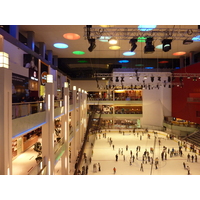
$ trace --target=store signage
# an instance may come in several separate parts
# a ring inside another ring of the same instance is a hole
[[[47,83],[47,74],[49,74],[45,71],[41,73],[41,84],[44,85]]]

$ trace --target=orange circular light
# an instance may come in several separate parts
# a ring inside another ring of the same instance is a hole
[[[66,39],[72,40],[76,40],[80,38],[80,35],[79,35],[75,33],[67,33],[62,36]]]
[[[178,56],[186,54],[186,52],[177,52],[173,53],[174,56]]]

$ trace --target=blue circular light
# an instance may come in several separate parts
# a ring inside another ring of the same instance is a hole
[[[200,40],[200,35],[196,36],[191,39],[196,42],[199,42]]]
[[[55,43],[53,46],[57,48],[59,48],[63,49],[68,48],[68,45],[63,43]]]
[[[157,25],[139,25],[138,28],[140,31],[150,31],[154,29],[154,27],[155,29]]]
[[[126,56],[130,56],[135,55],[135,52],[124,52],[123,55]]]
[[[128,60],[119,60],[119,63],[128,63],[130,61]]]

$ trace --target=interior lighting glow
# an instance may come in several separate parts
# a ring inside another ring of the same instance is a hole
[[[104,42],[108,42],[108,40],[112,37],[108,36],[101,36],[99,39],[99,41]]]
[[[117,44],[117,40],[114,38],[112,38],[109,40],[109,44]]]
[[[80,35],[79,35],[75,33],[67,33],[62,36],[66,39],[72,40],[76,40],[80,39]]]
[[[200,35],[194,37],[191,39],[195,42],[199,42],[200,40]]]
[[[158,63],[165,64],[163,63],[168,63],[170,61],[161,61]]]
[[[54,45],[53,46],[57,48],[63,49],[68,48],[68,45],[64,43],[54,43]]]
[[[82,55],[86,53],[82,51],[81,51],[73,51],[72,53],[76,55]]]
[[[164,44],[159,44],[161,45],[157,45],[156,48],[158,49],[162,49],[163,45]]]
[[[138,42],[146,42],[146,37],[138,37],[137,43]]]
[[[84,60],[80,60],[77,62],[82,63],[88,63],[88,61]]]
[[[114,27],[116,25],[99,25],[102,27],[109,28],[110,27]]]
[[[138,28],[140,31],[150,31],[154,29],[155,27],[156,29],[156,25],[139,25]]]
[[[154,69],[154,67],[145,67],[145,69]]]
[[[128,60],[121,60],[117,62],[121,63],[128,63],[130,61]]]
[[[112,50],[116,50],[120,49],[120,46],[110,46],[109,49]]]
[[[126,56],[130,56],[135,55],[135,52],[124,52],[123,55]]]
[[[174,56],[178,56],[186,54],[186,52],[177,52],[173,53]]]

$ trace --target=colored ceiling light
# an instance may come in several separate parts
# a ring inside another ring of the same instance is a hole
[[[73,51],[72,53],[76,55],[82,55],[86,53],[82,51],[81,51]]]
[[[146,37],[138,37],[137,43],[138,42],[146,42]]]
[[[135,66],[144,66],[144,64],[135,64]]]
[[[128,60],[120,60],[117,62],[122,63],[128,63],[130,61]]]
[[[145,67],[145,69],[154,69],[154,67]]]
[[[87,63],[89,61],[84,60],[80,60],[77,62],[82,63]]]
[[[200,35],[194,37],[191,39],[195,42],[199,42],[200,40]]]
[[[135,55],[135,52],[124,52],[123,55],[126,56],[130,56]]]
[[[63,43],[54,43],[53,47],[54,45],[54,47],[63,49],[68,48],[68,45]]]
[[[186,54],[186,52],[177,52],[173,53],[174,56],[178,56]]]
[[[109,49],[112,50],[116,50],[120,49],[120,46],[110,46]]]
[[[104,42],[108,42],[111,37],[109,36],[101,36],[99,39],[99,41]]]
[[[156,25],[139,25],[138,28],[140,31],[150,31],[154,29],[155,27],[156,29]]]
[[[167,63],[170,61],[161,61],[158,63],[162,64]]]
[[[75,33],[67,33],[62,36],[66,39],[73,40],[75,40],[80,39],[80,35],[79,35]]]

